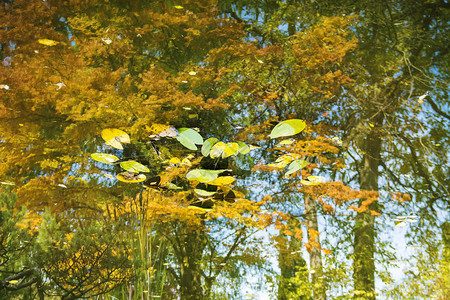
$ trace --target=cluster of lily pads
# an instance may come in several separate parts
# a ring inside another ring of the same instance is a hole
[[[94,153],[90,155],[93,159],[99,162],[113,165],[118,163],[125,171],[120,173],[115,176],[119,181],[126,182],[134,183],[139,182],[146,180],[146,176],[142,173],[151,172],[148,168],[140,163],[133,160],[123,161],[119,162],[120,159],[116,156],[112,154],[100,153]],[[106,144],[116,149],[122,150],[123,148],[122,144],[130,143],[130,138],[128,134],[121,130],[117,129],[104,129],[101,134]]]
[[[257,146],[249,145],[239,141],[235,142],[223,142],[213,137],[203,140],[203,138],[196,130],[189,128],[181,128],[177,129],[171,126],[166,126],[158,133],[149,137],[156,140],[162,138],[174,138],[189,150],[196,151],[201,145],[201,154],[206,157],[209,156],[214,159],[248,154],[252,150],[258,148]],[[132,160],[122,161],[115,155],[102,153],[95,153],[90,156],[96,161],[108,164],[119,164],[124,171],[115,176],[119,181],[131,183],[144,182],[147,178],[144,173],[151,172],[147,167],[136,161]],[[218,176],[228,170],[217,170],[195,169],[190,171],[186,174],[186,178],[190,181],[194,181],[210,185],[221,186],[228,185],[234,182],[234,177],[230,176]],[[286,137],[296,135],[305,129],[306,124],[303,120],[295,119],[279,122],[273,129],[270,134],[270,138]],[[128,134],[123,131],[118,129],[111,128],[102,130],[101,135],[106,144],[116,149],[123,149],[122,144],[130,143],[130,138]],[[279,168],[289,167],[286,175],[291,174],[301,169],[307,165],[306,161],[292,154],[286,154],[279,157],[274,163],[268,165]],[[310,176],[301,182],[306,185],[315,185],[323,182],[324,178],[320,176]],[[199,189],[194,190],[199,196],[209,196],[215,193]],[[277,146],[290,145],[295,141],[293,139],[281,140]]]

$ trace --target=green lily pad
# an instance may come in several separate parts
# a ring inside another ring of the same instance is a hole
[[[288,175],[296,172],[305,167],[308,163],[304,160],[293,160],[289,166],[288,165],[288,170],[285,175]]]
[[[228,143],[218,142],[211,149],[210,154],[211,158],[215,158],[220,157],[224,158],[237,154],[239,151],[240,147],[238,143],[232,142]]]
[[[182,128],[178,129],[179,134],[176,138],[182,145],[189,149],[194,151],[198,149],[196,145],[202,145],[203,143],[203,139],[199,133],[192,129],[188,128]]]
[[[212,158],[216,158],[221,157],[223,153],[225,148],[227,147],[226,143],[222,142],[218,142],[211,148],[210,153],[210,157]]]
[[[210,138],[209,138],[204,142],[202,147],[201,152],[203,156],[207,157],[210,153],[211,148],[219,141],[217,138],[212,137]]]
[[[286,120],[279,123],[274,127],[270,135],[270,138],[276,138],[286,136],[291,136],[303,131],[306,126],[306,124],[303,120],[297,119],[293,119],[289,120]]]
[[[130,172],[136,173],[143,172],[150,172],[150,170],[145,166],[135,161],[131,161],[133,160],[129,161],[125,161],[120,163],[120,166],[124,169]]]
[[[218,173],[219,174],[227,170],[224,169],[222,170],[213,170],[199,169],[195,169],[190,171],[186,174],[186,178],[189,180],[193,181],[193,180],[205,183],[208,182],[212,181],[218,177]]]
[[[240,141],[238,141],[239,148],[238,152],[242,154],[244,154],[244,155],[249,153],[251,149],[250,148],[248,145]]]
[[[93,159],[96,161],[108,164],[112,164],[120,159],[116,156],[111,154],[99,153],[94,153],[92,154],[91,155],[92,159]]]
[[[204,197],[208,197],[212,196],[217,193],[213,191],[208,191],[200,189],[194,189],[194,192],[200,196]]]

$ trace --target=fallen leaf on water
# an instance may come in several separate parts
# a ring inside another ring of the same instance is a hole
[[[112,40],[109,38],[102,38],[101,40],[106,44],[108,45],[112,43]]]
[[[13,182],[0,182],[0,184],[7,185],[15,185],[15,183]]]
[[[41,44],[48,46],[54,46],[58,44],[59,42],[53,40],[47,39],[40,39],[37,41]]]

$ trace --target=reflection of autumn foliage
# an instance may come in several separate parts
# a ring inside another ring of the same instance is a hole
[[[89,295],[102,294],[130,280],[133,275],[131,270],[129,245],[122,232],[122,226],[117,223],[113,226],[93,221],[89,222],[78,220],[78,225],[83,223],[83,229],[68,233],[64,226],[71,226],[70,224],[59,222],[48,215],[45,215],[39,231],[39,254],[35,259],[42,265],[46,275],[51,280],[50,284],[56,288],[48,293],[60,295],[64,299],[74,299]]]

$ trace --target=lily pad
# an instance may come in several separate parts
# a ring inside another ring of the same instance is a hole
[[[271,138],[276,138],[286,136],[291,136],[297,134],[302,131],[303,131],[306,126],[306,124],[303,120],[297,119],[292,119],[290,120],[286,120],[279,123],[275,126],[271,132],[270,137]]]
[[[104,129],[101,134],[102,138],[106,141],[106,144],[114,148],[121,150],[123,149],[123,147],[121,143],[130,143],[130,138],[128,134],[123,131],[122,130],[109,128],[110,129]]]
[[[212,196],[217,192],[213,191],[208,191],[200,189],[194,189],[194,192],[200,196],[204,197],[208,197]]]
[[[281,141],[276,145],[276,147],[280,147],[290,145],[296,141],[293,139],[286,139]]]
[[[226,143],[222,142],[217,142],[211,149],[209,154],[211,158],[216,158],[221,157],[223,153],[225,148],[227,147]]]
[[[308,176],[307,180],[301,180],[301,183],[304,185],[318,185],[324,183],[326,179],[322,176]]]
[[[92,159],[93,159],[96,161],[108,164],[112,164],[120,159],[116,156],[111,154],[99,153],[94,153],[92,154],[91,155]]]
[[[208,182],[212,181],[218,177],[218,173],[219,174],[227,170],[224,169],[222,170],[213,170],[199,169],[195,169],[190,171],[186,174],[186,178],[189,180],[193,181],[193,180],[205,183]]]
[[[135,174],[131,172],[125,171],[127,172],[123,172],[116,175],[116,178],[120,181],[128,183],[135,183],[142,182],[146,180],[146,176],[143,174]]]
[[[235,180],[235,178],[231,176],[221,176],[223,177],[218,177],[212,181],[208,182],[209,185],[215,185],[219,186],[228,185],[234,182]]]
[[[290,154],[285,154],[277,158],[277,159],[274,164],[273,162],[267,166],[279,168],[283,168],[290,164],[294,159]]]
[[[182,145],[189,149],[194,151],[198,149],[196,145],[202,145],[203,143],[203,139],[199,133],[192,129],[188,128],[181,128],[178,130],[179,134],[176,138]]]
[[[250,148],[248,145],[240,141],[238,141],[239,148],[238,152],[242,154],[244,154],[244,155],[249,153],[251,149]]]
[[[146,172],[150,172],[150,170],[145,166],[135,161],[131,161],[133,160],[129,161],[125,161],[120,163],[120,166],[124,169],[128,171],[133,173]]]
[[[215,158],[220,157],[224,158],[237,154],[239,151],[240,147],[238,143],[232,142],[228,143],[218,142],[211,149],[210,154],[211,158]]]
[[[285,175],[288,175],[296,172],[305,167],[308,163],[304,160],[296,160],[292,161],[288,168],[288,170]]]
[[[209,138],[204,142],[202,147],[201,152],[203,156],[207,157],[210,153],[211,148],[219,141],[217,138],[212,137],[210,138]]]

